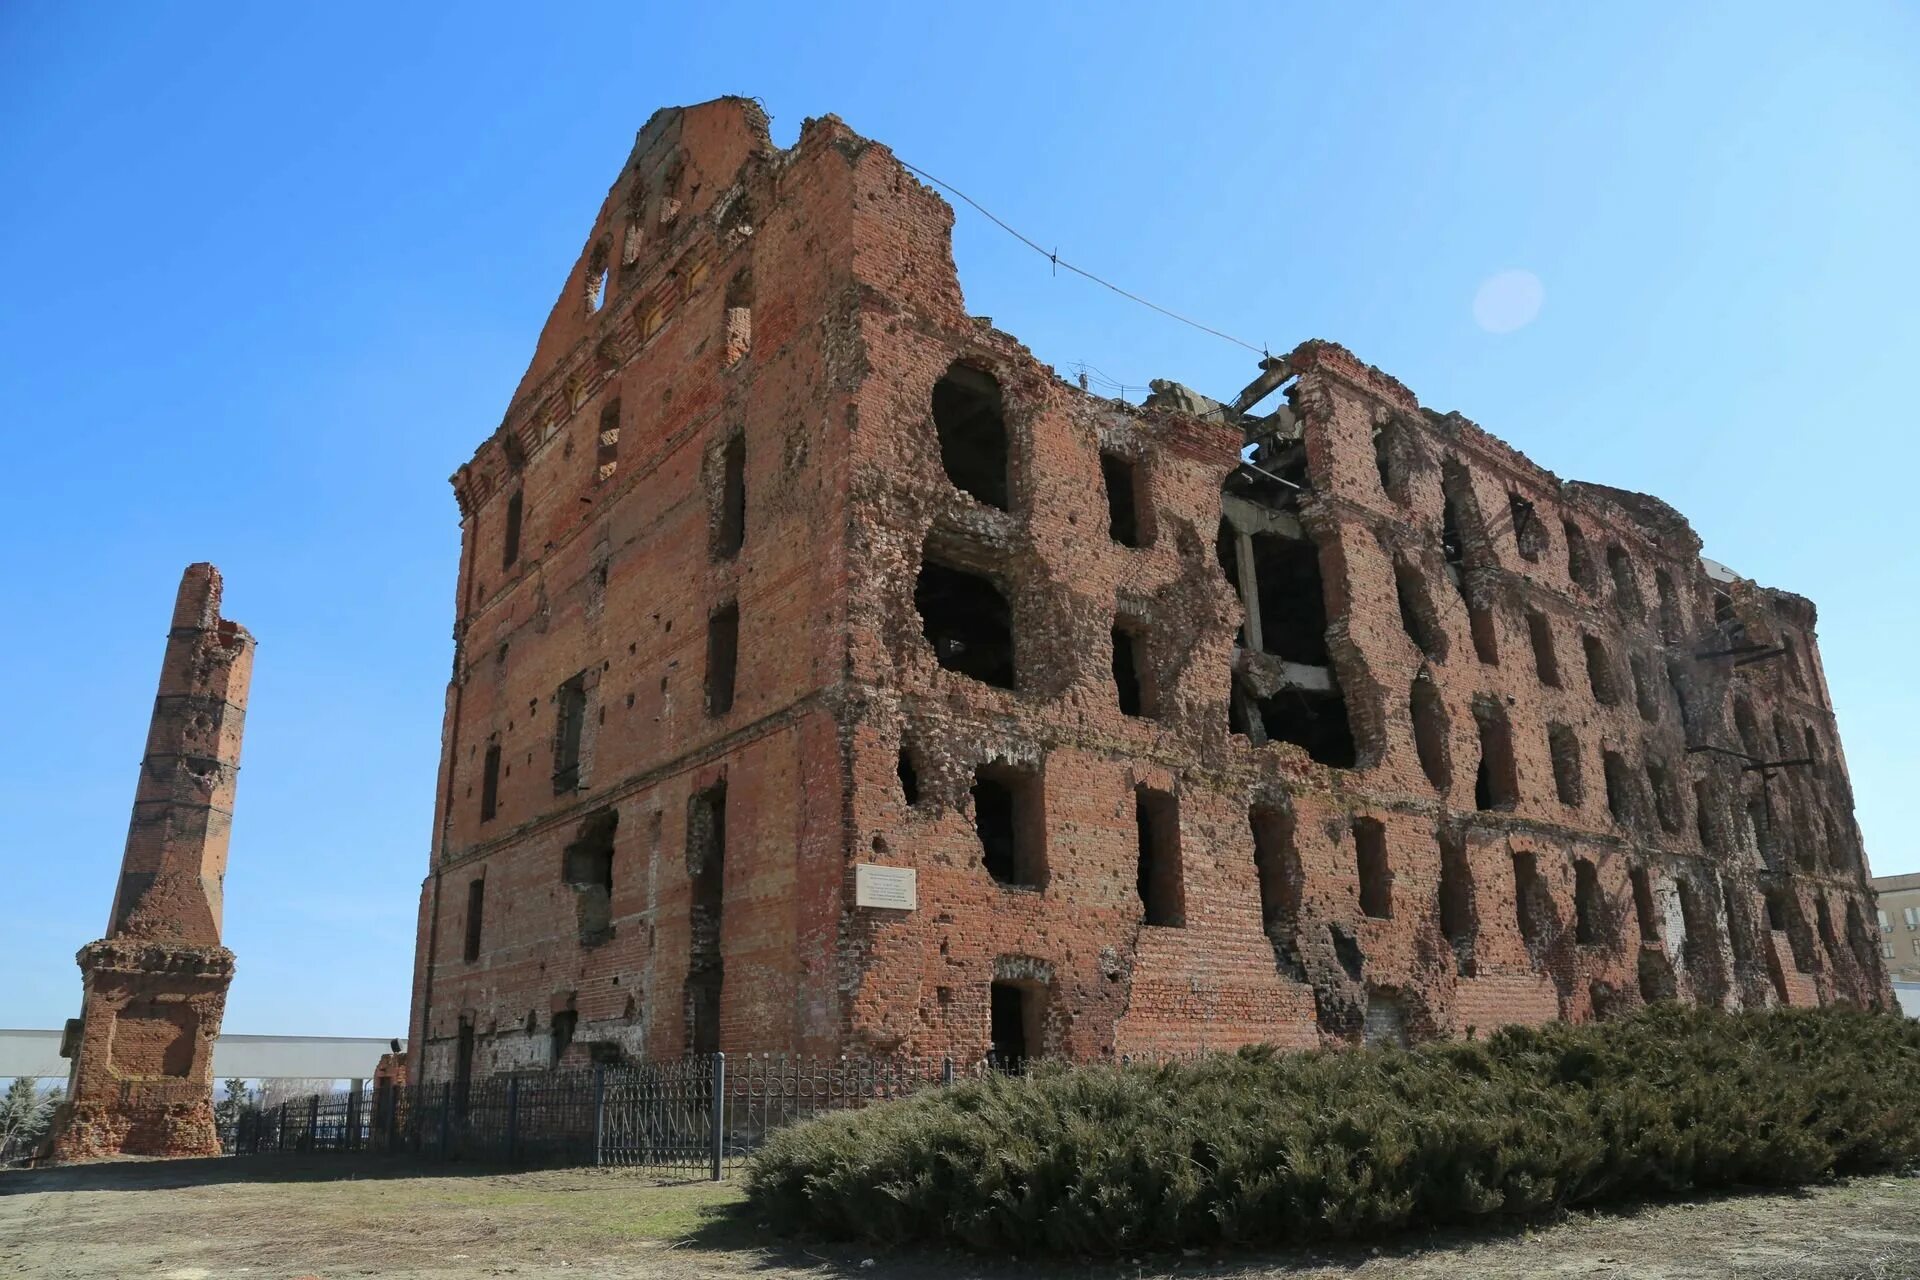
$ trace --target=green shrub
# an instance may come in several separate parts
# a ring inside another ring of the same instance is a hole
[[[1263,1047],[1173,1065],[1042,1068],[1024,1078],[993,1077],[812,1121],[778,1132],[749,1165],[751,1200],[778,1228],[889,1242],[937,1242],[990,1252],[1101,1254],[1224,1244],[1276,1244],[1541,1214],[1562,1207],[1749,1185],[1790,1185],[1920,1160],[1920,1025],[1897,1017],[1837,1009],[1728,1014],[1664,1004],[1609,1024],[1505,1029],[1482,1041],[1436,1043],[1411,1051],[1376,1049],[1285,1054]]]

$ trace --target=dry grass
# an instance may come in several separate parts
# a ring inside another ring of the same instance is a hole
[[[1757,1195],[1649,1207],[1630,1214],[1576,1214],[1544,1228],[1490,1235],[1454,1233],[1404,1237],[1385,1245],[1275,1253],[1195,1254],[1090,1265],[1011,1261],[989,1263],[948,1255],[772,1242],[744,1206],[738,1184],[660,1184],[624,1171],[572,1170],[508,1173],[343,1158],[258,1157],[250,1159],[117,1164],[84,1169],[0,1173],[0,1277],[111,1278],[115,1280],[290,1280],[368,1276],[420,1280],[509,1275],[521,1280],[731,1277],[785,1280],[884,1276],[911,1280],[1034,1280],[1062,1276],[1123,1280],[1154,1276],[1261,1278],[1288,1276],[1429,1280],[1566,1276],[1677,1280],[1711,1276],[1892,1278],[1920,1275],[1920,1178],[1871,1177],[1801,1193]]]

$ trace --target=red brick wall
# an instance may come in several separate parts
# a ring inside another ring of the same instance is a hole
[[[575,1061],[596,1041],[655,1056],[682,1050],[689,932],[688,797],[723,775],[728,786],[721,1047],[975,1054],[988,1048],[988,990],[996,978],[1044,990],[1044,1046],[1078,1056],[1358,1038],[1367,1024],[1426,1036],[1631,1007],[1648,991],[1737,1003],[1886,1000],[1877,952],[1855,947],[1847,919],[1864,908],[1864,863],[1806,601],[1705,574],[1693,530],[1657,499],[1562,481],[1461,418],[1425,413],[1406,389],[1337,347],[1311,342],[1288,356],[1309,484],[1295,514],[1318,550],[1332,659],[1359,753],[1351,769],[1230,731],[1227,708],[1243,606],[1214,556],[1223,482],[1238,462],[1240,425],[1101,400],[1064,384],[1009,336],[967,316],[948,247],[952,211],[875,145],[829,117],[777,153],[750,103],[726,100],[655,116],[606,201],[503,426],[456,477],[466,539],[434,871],[426,885],[414,1015],[422,1079],[445,1078],[461,1017],[476,1026],[478,1069],[547,1061],[554,1012],[575,1012]],[[928,536],[948,559],[993,578],[1013,606],[1018,687],[999,690],[937,665],[913,597]],[[931,388],[957,359],[996,376],[1012,444],[1010,510],[991,509],[948,481],[930,415]],[[998,885],[983,867],[969,791],[978,766],[998,763],[1038,773],[1048,873],[1042,889]],[[612,940],[582,948],[561,861],[587,813],[617,807]],[[1137,889],[1136,787],[1171,794],[1177,807],[1184,923],[1147,926]],[[1768,760],[1802,756],[1812,727],[1818,761],[1771,775],[1779,860],[1769,870],[1735,823],[1759,776],[1689,744],[1740,749],[1733,703],[1750,703]],[[1292,916],[1265,926],[1248,809],[1257,802],[1289,814],[1300,901]],[[1150,544],[1124,548],[1108,537],[1100,448],[1129,454],[1147,474]],[[741,613],[737,701],[719,718],[702,705],[708,614],[737,598]],[[747,539],[737,559],[716,561],[710,547],[727,432],[746,436]],[[1121,612],[1137,627],[1159,701],[1154,719],[1121,715],[1113,686],[1110,629]],[[1492,811],[1476,807],[1477,708],[1496,708],[1510,727],[1516,796]],[[580,791],[553,794],[555,689],[581,671],[588,685]],[[1792,896],[1811,935],[1824,896],[1835,934],[1801,972],[1766,923],[1765,889]],[[1420,676],[1445,708],[1450,776],[1437,788],[1416,752],[1407,699]],[[1472,939],[1457,946],[1439,930],[1440,831],[1465,848]],[[1396,599],[1396,554],[1423,582],[1447,656],[1427,657],[1406,634]],[[917,910],[853,907],[855,864],[914,867]],[[1362,911],[1354,819],[1383,829],[1391,916]],[[1440,549],[1445,476],[1452,468],[1469,593],[1486,611],[1477,635]],[[1576,736],[1583,795],[1561,802],[1548,749],[1549,723]],[[1588,686],[1582,636],[1605,646],[1622,696],[1602,706]],[[468,880],[488,880],[480,959],[462,961]],[[489,739],[503,747],[498,816],[480,821],[480,771]],[[1617,820],[1607,802],[1603,750],[1621,755],[1637,793]],[[1575,859],[1594,865],[1593,942],[1576,938]],[[1562,521],[1581,527],[1598,575],[1592,588],[1570,578]],[[583,283],[603,241],[615,265],[607,306],[589,314]],[[1537,673],[1526,614],[1543,615],[1558,659],[1558,688]],[[1521,936],[1514,854],[1537,864],[1533,939]],[[518,490],[527,510],[519,561],[501,569],[505,503]],[[1660,941],[1642,944],[1629,875],[1647,870]],[[1732,618],[1756,647],[1792,641],[1796,655],[1734,666]],[[1537,511],[1543,546],[1522,557],[1509,503],[1517,493]],[[1610,548],[1630,560],[1642,605],[1623,607],[1608,566]],[[1664,766],[1676,794],[1664,822],[1647,789],[1647,761]],[[1382,425],[1393,435],[1394,491],[1381,483],[1373,440]],[[919,801],[908,805],[896,770],[903,744],[916,764]],[[1675,884],[1684,877],[1699,905],[1687,939]],[[619,397],[618,442],[601,439],[602,408]],[[621,266],[627,227],[643,231],[632,267]]]

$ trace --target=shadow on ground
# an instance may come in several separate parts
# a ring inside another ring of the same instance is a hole
[[[705,1210],[703,1224],[675,1243],[681,1248],[729,1255],[737,1262],[743,1250],[756,1252],[752,1267],[767,1273],[868,1277],[878,1274],[912,1280],[965,1275],[975,1280],[1036,1280],[1040,1277],[1075,1277],[1081,1280],[1132,1280],[1140,1276],[1270,1277],[1296,1272],[1349,1271],[1370,1265],[1391,1276],[1416,1260],[1442,1274],[1453,1273],[1457,1257],[1460,1275],[1474,1274],[1471,1264],[1491,1246],[1519,1246],[1541,1231],[1571,1223],[1625,1228],[1642,1215],[1670,1206],[1703,1207],[1760,1195],[1797,1201],[1814,1198],[1817,1187],[1739,1187],[1715,1196],[1638,1199],[1530,1217],[1491,1218],[1468,1227],[1406,1231],[1370,1241],[1322,1241],[1282,1247],[1220,1247],[1092,1259],[1037,1254],[1022,1259],[945,1249],[778,1235],[747,1200]]]
[[[396,1179],[489,1177],[530,1172],[526,1166],[507,1166],[480,1162],[428,1160],[409,1157],[276,1154],[244,1157],[228,1156],[181,1159],[120,1159],[19,1170],[0,1170],[0,1196],[83,1191],[135,1191],[220,1185],[226,1183],[304,1183]]]

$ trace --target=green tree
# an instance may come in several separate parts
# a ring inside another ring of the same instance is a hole
[[[234,1140],[241,1114],[254,1104],[255,1100],[246,1079],[235,1077],[226,1080],[224,1096],[214,1104],[214,1115],[217,1131],[224,1146],[230,1149]]]
[[[4,1095],[0,1095],[0,1165],[26,1158],[34,1153],[51,1123],[54,1111],[63,1095],[62,1090],[57,1087],[42,1093],[35,1078],[15,1077]]]

